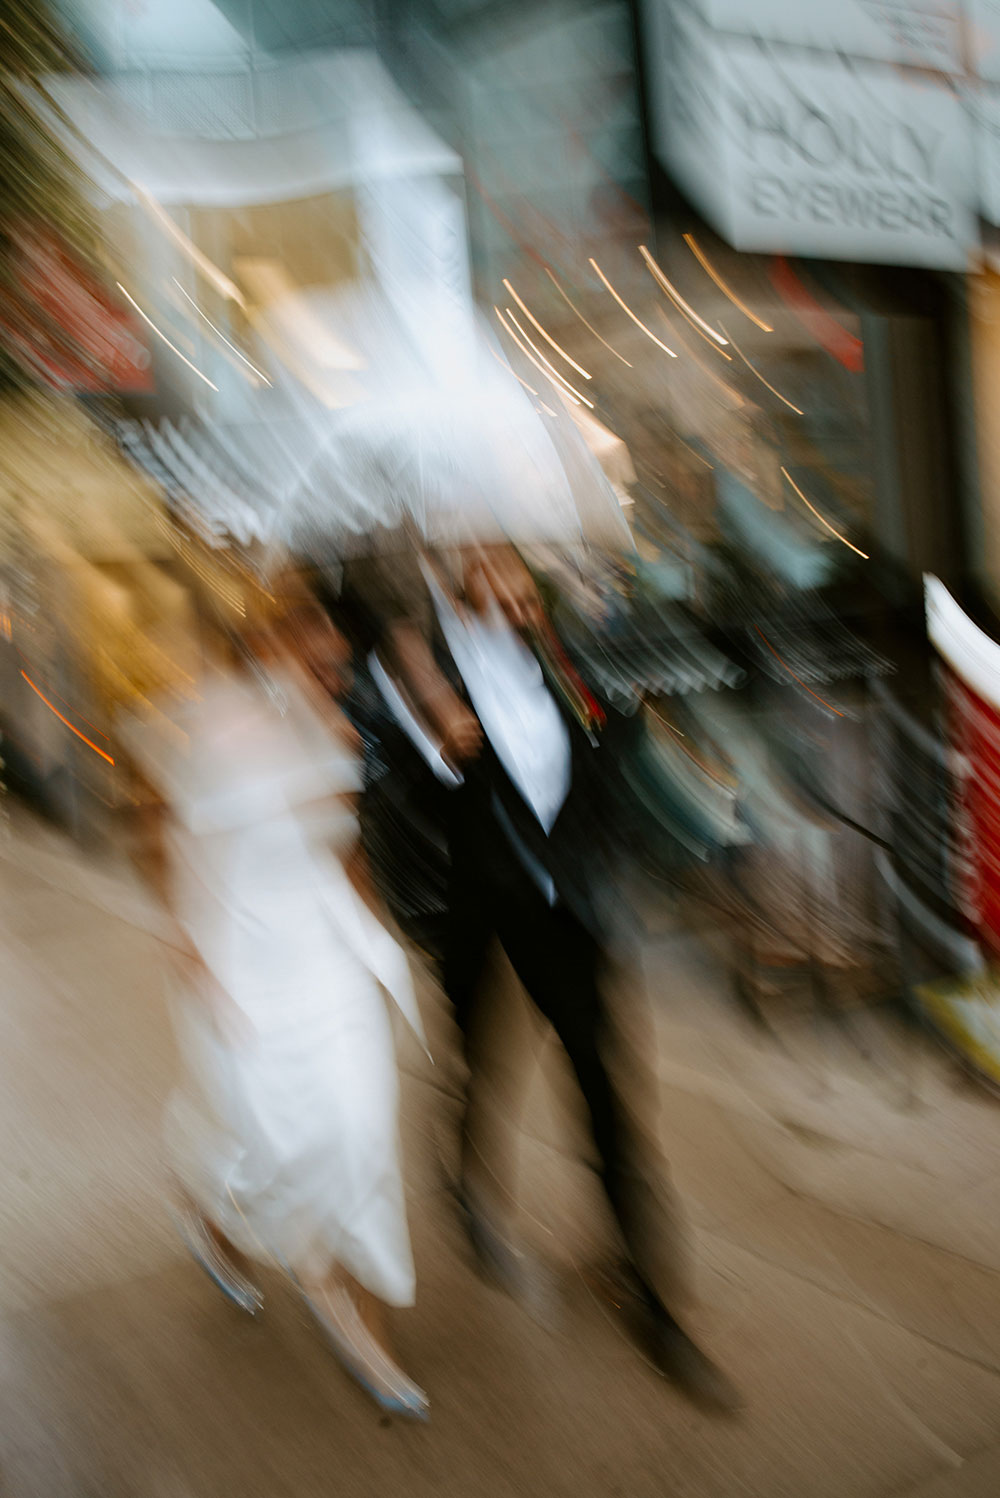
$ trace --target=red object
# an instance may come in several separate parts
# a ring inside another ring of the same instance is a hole
[[[26,233],[20,238],[20,293],[8,303],[0,317],[0,330],[25,367],[53,388],[84,394],[116,394],[151,393],[154,388],[151,357],[140,323],[126,306],[111,294],[52,237],[44,233]]]
[[[956,878],[966,912],[975,925],[984,944],[1000,957],[1000,713],[949,671],[948,692],[955,747],[965,758],[968,767],[960,779],[961,856]]]
[[[856,374],[864,369],[864,354],[862,341],[851,333],[816,300],[796,274],[784,256],[776,256],[770,268],[770,278],[778,293],[818,344],[848,370]]]

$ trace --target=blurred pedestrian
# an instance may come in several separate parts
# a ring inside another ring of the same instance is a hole
[[[198,699],[181,721],[187,752],[139,727],[125,737],[163,800],[168,897],[185,963],[177,1015],[184,1077],[170,1108],[170,1150],[177,1222],[192,1252],[230,1301],[253,1313],[261,1303],[253,1262],[271,1260],[289,1272],[344,1365],[386,1410],[423,1418],[427,1397],[400,1368],[389,1349],[385,1309],[412,1305],[415,1287],[402,1181],[397,1122],[398,1078],[390,1017],[382,990],[390,993],[418,1035],[423,1035],[406,961],[349,879],[356,838],[355,796],[361,785],[355,736],[330,693],[342,689],[346,646],[317,604],[301,600],[281,609],[277,620],[228,638],[217,632]]]
[[[603,906],[611,866],[606,858],[615,766],[628,748],[636,723],[596,699],[575,671],[549,624],[532,576],[511,547],[466,549],[457,566],[423,565],[433,628],[403,599],[394,610],[383,589],[381,643],[372,666],[410,746],[448,789],[446,820],[450,870],[442,967],[444,984],[464,1038],[472,1099],[484,1058],[476,1040],[485,1020],[491,945],[498,940],[531,1000],[561,1040],[585,1101],[607,1196],[624,1242],[643,1344],[658,1368],[695,1398],[730,1408],[737,1400],[729,1382],[683,1330],[661,1293],[664,1258],[678,1247],[663,1240],[678,1231],[668,1188],[608,1069],[609,1021],[602,983],[607,957],[607,931]],[[510,1225],[510,1208],[491,1162],[492,1144],[476,1127],[476,1110],[467,1106],[463,1123],[459,1194],[472,1242],[482,1264],[514,1291],[522,1287],[524,1260]]]

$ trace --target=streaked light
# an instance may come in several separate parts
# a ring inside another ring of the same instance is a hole
[[[584,378],[589,380],[593,377],[577,363],[551,336],[530,311],[513,287],[508,279],[504,277],[503,284],[519,307],[535,328],[568,364],[576,370]]]
[[[678,311],[692,329],[712,350],[716,354],[727,362],[733,362],[730,354],[716,341],[709,339],[698,326],[678,305],[674,304],[673,310]],[[662,306],[657,305],[656,309],[665,326],[673,334],[675,330],[673,325],[668,318]],[[690,353],[690,348],[685,342],[685,349]]]
[[[770,383],[749,360],[732,337],[728,334],[730,344],[742,361],[755,377],[763,384],[780,400],[796,414],[801,416],[805,413],[796,406]],[[726,331],[720,321],[720,327],[725,333]]]
[[[746,398],[725,381],[716,371],[708,366],[695,348],[685,342],[685,352],[705,375],[709,379],[720,388],[730,402],[734,404],[737,409],[742,408],[746,403]],[[662,306],[657,305],[656,310],[667,329],[673,331],[670,323]],[[717,350],[720,354],[725,351]]]
[[[706,272],[722,292],[745,316],[764,332],[774,332],[773,327],[762,320],[736,295],[711,264],[691,234],[685,233],[682,237]]]
[[[237,346],[233,344],[207,316],[176,278],[172,277],[173,283],[189,303],[195,311],[221,340],[246,366],[268,386],[272,387],[272,383],[267,376],[250,361]]]
[[[200,251],[156,200],[145,190],[133,183],[132,189],[142,205],[159,223],[207,280],[211,282],[223,296],[245,309],[245,301],[238,287]]]
[[[646,335],[653,342],[671,357],[676,358],[677,353],[659,340],[634,313],[623,300],[608,280],[594,259],[590,258],[589,262],[607,289],[630,318]]]
[[[160,517],[160,528],[183,561],[220,597],[240,616],[245,616],[246,610],[243,599],[235,584],[231,587],[224,586],[218,576],[202,564],[196,554],[179,533],[165,518]]]
[[[656,281],[682,312],[703,334],[721,346],[725,346],[729,341],[713,329],[690,305],[680,294],[665,275],[645,245],[639,245],[639,252]]]
[[[492,355],[505,371],[511,375],[531,394],[540,400],[539,392],[513,370],[508,363],[491,349],[490,351]]]
[[[104,760],[114,767],[115,763],[114,758],[95,743],[78,729],[55,705],[27,674],[23,669],[19,673],[29,687],[59,720],[79,739],[89,747]]]
[[[786,468],[782,466],[780,471],[794,492],[823,526],[840,541],[865,560],[870,559],[869,555],[856,546],[834,527],[814,506],[791,477]]]
[[[844,712],[838,709],[821,697],[800,677],[787,664],[762,632],[755,624],[754,629],[771,653],[787,673],[808,693],[837,717],[845,716]]]
[[[218,393],[219,387],[176,347],[167,336],[163,333],[126,290],[120,282],[116,282],[117,288],[158,337],[168,346],[175,355],[212,389]]]
[[[549,267],[545,266],[546,273],[559,293],[573,312],[601,344],[609,350],[612,354],[629,368],[633,367],[630,362],[608,343],[578,309],[559,283]]]
[[[509,307],[505,311],[511,322],[531,349],[558,381],[582,403],[593,409],[593,403],[585,396],[568,382],[551,363],[529,336]]]
[[[700,454],[675,431],[672,434],[672,439],[676,441],[696,458],[700,462],[710,470],[714,471],[714,465]]]
[[[559,393],[578,406],[581,402],[560,385],[545,369],[534,356],[507,321],[500,309],[494,304],[494,311],[503,329],[532,364]]]
[[[495,302],[493,309],[506,336],[513,340],[524,355],[531,363],[540,375],[543,375],[550,385],[562,395],[566,395],[567,400],[571,400],[574,405],[579,407],[579,402],[574,395],[571,395],[542,367],[528,348],[521,341],[507,320],[500,311]]]

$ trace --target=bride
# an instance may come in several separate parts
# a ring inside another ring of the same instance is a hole
[[[352,733],[330,694],[347,654],[345,644],[317,603],[299,601],[262,629],[244,630],[234,649],[215,650],[197,700],[180,723],[185,749],[133,722],[126,744],[158,794],[163,808],[162,861],[184,969],[177,1009],[183,1080],[169,1108],[168,1131],[177,1224],[191,1252],[228,1298],[252,1314],[262,1303],[253,1275],[254,1262],[275,1261],[292,1277],[343,1364],[385,1410],[426,1419],[428,1398],[396,1364],[387,1343],[385,1308],[412,1305],[414,1280],[401,1175],[397,1119],[398,1081],[387,992],[423,1042],[423,1034],[406,960],[357,892],[352,874],[356,828],[352,798],[361,786]]]

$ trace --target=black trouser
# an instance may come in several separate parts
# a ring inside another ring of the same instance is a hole
[[[614,1088],[606,1063],[609,1025],[600,983],[604,957],[600,943],[566,907],[553,907],[526,881],[516,892],[499,887],[466,868],[454,868],[444,958],[444,985],[463,1035],[473,1088],[477,1061],[474,1036],[484,992],[489,950],[496,936],[529,997],[553,1027],[568,1056],[586,1104],[606,1193],[636,1271],[648,1296],[659,1303],[656,1287],[664,1278],[664,1255],[672,1261],[677,1251],[677,1227],[666,1183],[654,1181],[646,1148]],[[463,1149],[468,1148],[468,1109],[464,1125]]]

